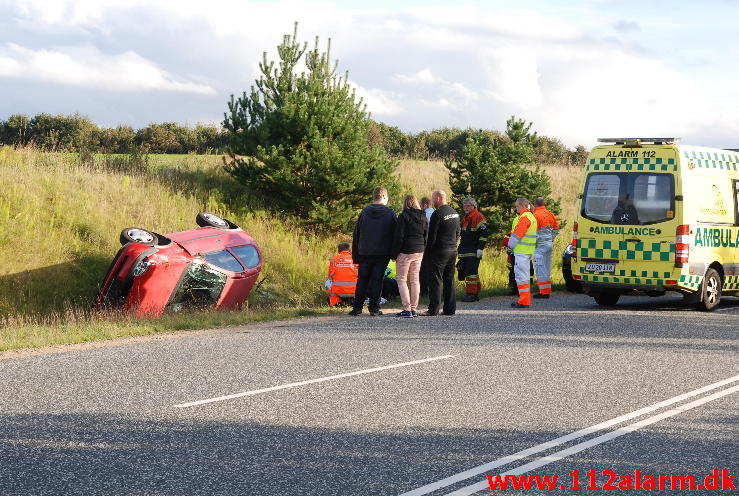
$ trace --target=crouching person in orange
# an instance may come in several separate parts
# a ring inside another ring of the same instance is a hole
[[[338,304],[353,304],[358,277],[358,266],[353,263],[352,256],[349,243],[340,243],[338,246],[338,254],[331,259],[328,271],[327,291],[330,306],[334,306]]]
[[[518,217],[513,221],[512,230],[507,246],[513,252],[514,260],[514,272],[519,296],[518,301],[510,305],[516,308],[528,308],[531,304],[531,294],[530,271],[531,260],[535,250],[537,237],[537,220],[529,209],[529,201],[524,198],[517,198],[515,206]]]

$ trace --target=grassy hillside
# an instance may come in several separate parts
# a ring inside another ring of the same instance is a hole
[[[188,155],[115,156],[80,156],[73,154],[57,154],[5,147],[0,149],[0,183],[4,192],[0,196],[0,324],[6,328],[33,323],[79,323],[89,317],[85,313],[110,262],[119,247],[118,234],[124,227],[137,226],[164,233],[192,228],[197,211],[206,210],[227,217],[244,228],[261,244],[265,259],[263,290],[250,296],[248,312],[273,311],[278,308],[297,309],[320,306],[323,302],[322,283],[325,278],[327,259],[334,253],[336,244],[348,238],[318,236],[297,228],[289,218],[278,218],[256,208],[246,192],[223,171],[221,157]],[[424,196],[437,187],[448,188],[448,173],[441,162],[403,161],[397,172],[405,191]],[[504,287],[507,281],[503,253],[489,249],[480,271],[485,289]],[[565,198],[573,198],[579,176],[576,171],[560,168],[549,168],[556,190]],[[560,253],[570,236],[563,232],[555,250]],[[189,320],[177,317],[169,328],[186,327]],[[563,202],[566,217],[572,218],[572,201]],[[227,324],[240,317],[231,315],[222,317]],[[206,318],[212,326],[219,317],[211,316]],[[555,268],[555,283],[561,279]]]

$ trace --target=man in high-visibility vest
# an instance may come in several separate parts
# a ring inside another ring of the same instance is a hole
[[[510,305],[515,308],[529,308],[531,303],[530,264],[536,247],[537,231],[537,221],[529,209],[530,202],[525,198],[517,198],[515,205],[518,216],[513,222],[510,237],[506,246],[513,251],[514,259],[514,272],[519,296],[518,301]]]
[[[461,301],[470,302],[478,301],[481,290],[481,285],[479,277],[479,267],[487,239],[488,234],[487,227],[487,218],[478,210],[476,201],[472,198],[465,198],[462,204],[465,215],[461,223],[461,240],[458,250],[458,279],[465,282],[465,295]]]
[[[329,305],[334,306],[340,303],[350,303],[354,300],[356,286],[358,277],[358,266],[353,263],[352,254],[349,250],[350,246],[349,243],[340,243],[338,246],[338,254],[333,257],[330,261],[328,272],[327,290],[329,299]]]
[[[537,235],[536,246],[534,256],[534,261],[539,292],[533,298],[549,298],[552,290],[551,274],[553,243],[556,237],[559,233],[559,225],[555,216],[546,208],[544,200],[541,196],[535,199],[533,214],[537,221]]]

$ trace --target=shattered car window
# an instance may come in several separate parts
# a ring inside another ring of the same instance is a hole
[[[257,250],[254,246],[250,245],[234,247],[230,248],[237,256],[241,261],[247,268],[253,268],[258,266],[260,262],[259,255]]]
[[[236,258],[229,252],[224,250],[204,254],[205,261],[206,260],[212,264],[233,272],[242,272],[244,269]]]
[[[168,306],[168,309],[175,312],[186,308],[190,308],[194,307],[199,308],[215,305],[219,298],[227,280],[227,275],[217,270],[201,259],[195,259],[188,267],[183,276]]]

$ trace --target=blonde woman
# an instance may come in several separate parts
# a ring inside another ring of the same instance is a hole
[[[428,234],[428,221],[424,212],[421,208],[418,201],[414,195],[406,195],[403,204],[403,212],[398,216],[393,245],[393,255],[396,260],[396,279],[403,309],[397,316],[409,318],[417,316],[417,310],[420,292],[419,272]],[[410,284],[410,291],[407,283],[407,279]]]

